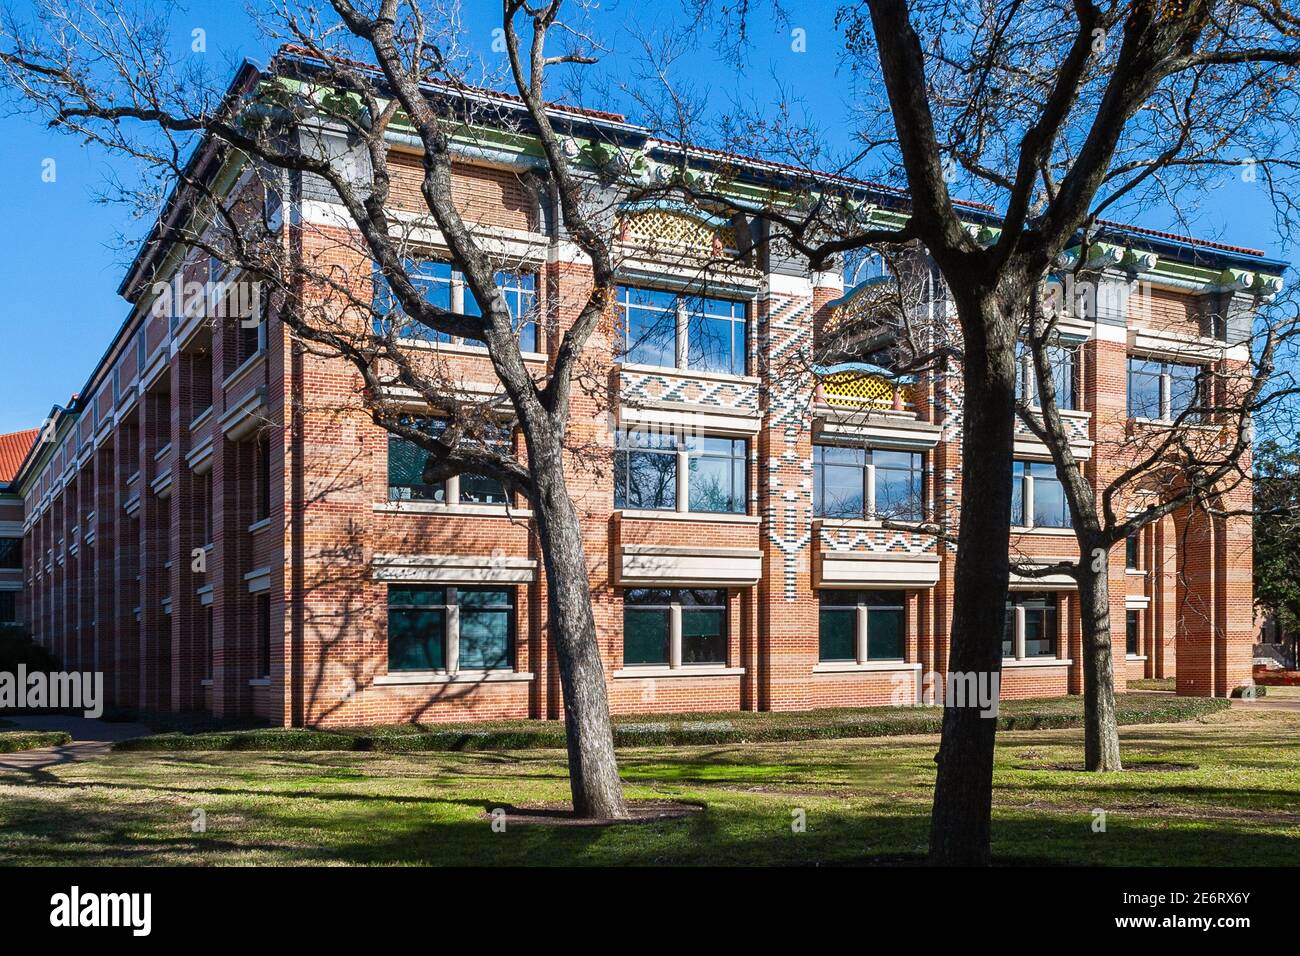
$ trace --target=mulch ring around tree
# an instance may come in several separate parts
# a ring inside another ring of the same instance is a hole
[[[1157,761],[1123,761],[1123,768],[1121,772],[1170,772],[1193,771],[1199,769],[1199,764]],[[1027,764],[1018,765],[1016,769],[1032,771],[1088,772],[1084,763],[1071,763]]]
[[[568,827],[604,827],[627,824],[651,823],[678,819],[702,814],[706,808],[700,804],[669,800],[627,801],[628,819],[577,818],[569,802],[543,802],[520,805],[507,805],[486,809],[481,816],[497,825],[503,823],[507,827],[515,825],[534,825]]]

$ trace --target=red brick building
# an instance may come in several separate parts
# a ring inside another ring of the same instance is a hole
[[[214,281],[207,258],[172,241],[164,218],[121,285],[131,310],[76,400],[53,416],[10,486],[22,505],[4,527],[21,532],[26,625],[71,668],[104,670],[112,704],[155,710],[200,710],[293,725],[560,715],[559,681],[545,621],[545,582],[526,507],[475,475],[425,485],[419,454],[370,423],[359,376],[344,362],[304,351],[273,314],[251,330],[199,316],[154,314],[154,282]],[[852,706],[923,701],[946,669],[955,553],[926,532],[882,525],[928,518],[955,532],[960,498],[960,376],[951,368],[901,384],[869,371],[778,383],[774,369],[856,299],[838,273],[817,273],[770,250],[742,257],[731,223],[679,208],[618,208],[625,283],[594,349],[607,385],[575,395],[573,436],[609,450],[603,468],[575,458],[571,483],[583,518],[592,594],[612,707],[618,713]],[[1283,266],[1249,250],[1111,225],[1095,250],[1099,291],[1061,326],[1068,343],[1058,357],[1076,454],[1094,480],[1119,472],[1137,431],[1177,414],[1197,365],[1245,361],[1252,310],[1278,287]],[[1148,529],[1113,558],[1110,585],[1119,676],[1177,676],[1180,694],[1224,695],[1250,678],[1252,637],[1250,521],[1176,515]],[[591,273],[528,178],[529,158],[503,131],[478,130],[455,173],[456,198],[466,218],[512,260],[511,295],[547,319],[530,330],[525,362],[541,376]],[[1012,582],[1001,693],[1008,697],[1081,692],[1078,614],[1069,580],[1021,578]],[[1046,449],[1024,431],[1017,442],[1017,553],[1045,561],[1078,555]],[[373,269],[342,230],[339,205],[304,176],[272,199],[299,255],[331,262],[364,288]],[[651,162],[676,150],[616,117],[556,110],[582,136],[634,144]],[[470,391],[497,387],[485,350],[469,342],[414,340],[410,347],[442,356]],[[439,237],[420,239],[421,274],[433,294],[461,309],[466,293]],[[397,142],[392,157],[396,214],[420,215],[419,155]],[[200,153],[193,168],[235,193],[249,185],[246,173]],[[904,217],[897,195],[854,184],[884,219]],[[734,260],[707,273],[683,264],[691,251]],[[741,179],[770,182],[778,169],[746,160]],[[971,230],[988,228],[972,205]],[[261,81],[249,67],[236,83]],[[940,290],[929,307],[948,308]]]

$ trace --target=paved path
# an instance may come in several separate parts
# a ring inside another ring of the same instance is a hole
[[[0,772],[9,771],[36,773],[61,765],[102,756],[110,751],[113,742],[150,734],[151,730],[142,724],[110,722],[69,715],[52,714],[48,715],[17,715],[4,718],[15,726],[11,729],[35,731],[66,731],[72,738],[71,742],[61,746],[0,754]]]

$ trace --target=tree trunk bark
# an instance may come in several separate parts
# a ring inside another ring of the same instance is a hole
[[[1115,700],[1112,642],[1110,621],[1107,548],[1095,545],[1082,551],[1079,585],[1084,687],[1085,768],[1089,771],[1118,771],[1122,769]]]
[[[614,747],[604,673],[592,611],[590,585],[579,519],[565,484],[560,456],[535,470],[538,487],[535,516],[548,587],[549,632],[556,652],[562,686],[571,793],[576,816],[595,819],[622,819],[628,816]]]
[[[962,491],[948,677],[931,826],[929,860],[932,865],[989,865],[992,785],[996,719],[976,701],[954,699],[954,683],[973,676],[978,685],[994,691],[1000,682],[1001,650],[1008,582],[1015,387],[1014,349],[1016,320],[990,301],[959,301],[958,308],[964,335],[964,391]]]

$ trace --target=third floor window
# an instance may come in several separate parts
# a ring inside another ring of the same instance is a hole
[[[1048,361],[1052,371],[1052,380],[1055,388],[1057,407],[1063,410],[1072,410],[1076,408],[1076,385],[1077,347],[1066,345],[1048,346],[1047,353]],[[1036,408],[1039,404],[1037,382],[1032,355],[1025,343],[1017,343],[1016,389],[1017,398]]]
[[[457,314],[480,316],[482,311],[461,270],[446,261],[408,259],[403,261],[403,267],[415,287],[422,292],[424,300],[434,306]],[[536,283],[536,275],[531,272],[498,271],[495,275],[496,285],[504,297],[514,325],[520,337],[520,349],[525,352],[536,352],[539,347]],[[432,342],[449,343],[453,341],[452,336],[408,319],[397,300],[385,276],[375,267],[373,307],[388,317],[375,319],[375,332],[382,335],[392,326],[400,337]]]
[[[1203,402],[1206,381],[1200,366],[1139,357],[1129,357],[1127,374],[1128,414],[1133,417],[1155,420],[1171,421],[1176,419],[1188,409]]]

